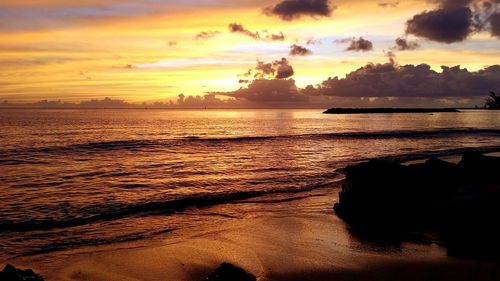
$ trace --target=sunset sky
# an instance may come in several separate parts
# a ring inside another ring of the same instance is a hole
[[[253,91],[259,81],[274,83],[271,87],[286,87],[285,96],[294,88],[292,103],[321,97],[360,98],[362,93],[345,79],[346,75],[370,63],[371,68],[392,66],[390,77],[409,77],[403,66],[429,64],[427,78],[413,77],[419,81],[410,91],[403,86],[386,86],[392,82],[375,76],[377,82],[384,80],[383,86],[372,85],[364,76],[352,81],[364,84],[366,97],[382,97],[388,100],[400,95],[411,98],[440,99],[458,96],[471,104],[487,95],[489,90],[500,90],[500,69],[488,66],[500,64],[500,1],[434,0],[369,1],[365,0],[286,0],[278,1],[242,0],[144,0],[140,1],[118,0],[99,1],[95,0],[66,1],[62,0],[1,0],[0,8],[0,101],[19,102],[33,102],[44,99],[74,102],[91,99],[109,97],[133,102],[176,101],[180,92],[187,96],[202,96],[209,92],[221,93],[222,100],[233,97],[260,102],[261,94]],[[452,67],[457,65],[467,69],[453,85],[433,84],[436,79],[441,79],[442,66]],[[318,86],[321,82],[336,76],[343,81]],[[442,85],[410,93],[422,84]],[[432,83],[426,82],[429,75],[436,76]],[[275,98],[288,99],[279,93]],[[460,88],[464,93],[453,93]]]

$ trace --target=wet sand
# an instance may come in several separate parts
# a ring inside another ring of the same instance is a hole
[[[222,262],[230,262],[243,268],[261,280],[454,280],[500,280],[500,262],[467,260],[448,257],[444,249],[434,244],[421,244],[407,243],[400,245],[382,245],[361,241],[350,234],[345,225],[334,213],[332,207],[337,198],[338,188],[325,188],[305,194],[296,194],[295,200],[289,200],[289,196],[262,198],[231,204],[211,207],[199,211],[207,214],[206,219],[196,227],[174,231],[154,239],[57,252],[18,258],[9,261],[17,266],[33,268],[48,280],[122,280],[202,280]]]

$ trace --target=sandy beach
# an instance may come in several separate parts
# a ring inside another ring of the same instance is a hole
[[[0,0],[0,197],[0,281],[500,281],[500,4],[500,0],[270,0],[266,1],[192,0]]]
[[[338,187],[319,189],[307,194],[295,194],[292,201],[289,196],[251,199],[233,204],[215,206],[197,211],[207,214],[206,220],[194,228],[175,231],[153,239],[43,254],[18,258],[7,261],[17,266],[33,268],[48,280],[149,280],[202,280],[222,262],[229,262],[239,266],[256,276],[258,280],[498,280],[500,276],[500,263],[492,261],[476,261],[447,257],[445,249],[433,244],[422,244],[382,245],[361,241],[349,233],[346,226],[333,212],[332,205],[337,199]]]

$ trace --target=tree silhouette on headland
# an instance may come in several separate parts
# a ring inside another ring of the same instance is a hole
[[[497,96],[495,92],[491,91],[490,94],[489,98],[486,101],[485,107],[491,109],[500,109],[500,96]]]

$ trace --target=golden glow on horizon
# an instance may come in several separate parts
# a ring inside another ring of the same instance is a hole
[[[287,56],[296,71],[294,78],[299,86],[318,83],[330,76],[342,76],[370,62],[387,62],[385,51],[389,50],[395,38],[403,34],[405,21],[414,14],[428,8],[428,3],[421,1],[405,1],[396,9],[381,8],[371,1],[337,1],[338,5],[331,18],[321,19],[310,19],[288,22],[263,15],[260,8],[247,4],[241,7],[190,9],[184,11],[177,6],[172,8],[173,12],[161,11],[128,17],[109,16],[90,21],[81,18],[52,23],[42,28],[0,29],[0,86],[0,100],[29,101],[44,99],[78,100],[92,98],[115,97],[133,101],[175,100],[178,94],[199,95],[212,91],[232,91],[240,87],[238,75],[255,66],[256,60],[271,61]],[[452,46],[432,44],[419,50],[397,53],[399,64],[411,64],[428,63],[436,70],[441,65],[460,65],[475,70],[498,62],[491,59],[500,57],[498,45],[487,44],[494,39],[479,33],[472,39],[484,42],[486,47],[481,47],[476,44],[463,43]],[[240,34],[228,33],[228,23],[240,23],[250,30],[275,34],[284,33],[287,40],[274,42],[255,40]],[[353,36],[369,38],[375,45],[375,51],[363,53],[344,52],[345,44],[334,43],[334,40]],[[302,45],[311,37],[321,40],[322,44],[308,47],[313,50],[313,55],[305,57],[289,57],[289,46],[297,42]],[[219,31],[219,35],[207,40],[196,40],[195,35],[203,31]],[[36,5],[57,6],[66,1],[24,1],[23,5]],[[15,1],[8,1],[1,5],[18,8]],[[99,1],[85,1],[95,4]]]

